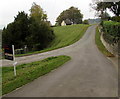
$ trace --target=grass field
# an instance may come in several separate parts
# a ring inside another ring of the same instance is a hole
[[[56,36],[56,38],[51,45],[51,48],[58,48],[62,47],[67,46],[74,43],[80,39],[84,34],[86,30],[88,27],[88,25],[72,25],[68,26],[56,27],[54,29]]]
[[[95,38],[96,44],[98,48],[102,53],[108,57],[114,57],[114,55],[109,52],[105,47],[101,41],[100,38],[100,33],[98,29],[98,26],[96,30],[96,34]]]
[[[2,89],[3,87],[2,91],[2,94],[5,94],[10,92],[21,86],[26,84],[43,75],[60,66],[63,65],[63,64],[71,59],[69,56],[67,56],[61,55],[63,56],[51,57],[47,58],[41,61],[34,62],[26,64],[24,64],[17,66],[17,75],[15,78],[13,71],[13,66],[11,67],[2,67]]]
[[[56,36],[55,40],[50,44],[48,48],[45,49],[40,51],[30,52],[29,53],[16,55],[17,56],[22,56],[26,55],[35,54],[48,51],[56,49],[67,46],[74,43],[80,39],[82,37],[89,26],[90,25],[86,25],[80,24],[78,25],[74,25],[64,26],[54,27],[54,32]]]

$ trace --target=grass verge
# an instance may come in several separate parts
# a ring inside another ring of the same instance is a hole
[[[31,55],[31,54],[35,54],[49,51],[60,48],[70,45],[74,43],[79,40],[83,36],[87,29],[90,25],[78,24],[80,25],[74,25],[64,26],[54,27],[54,32],[56,36],[55,40],[47,47],[49,48],[43,49],[45,50],[31,52],[24,54],[20,54],[16,55],[17,57]]]
[[[103,44],[100,39],[101,34],[98,29],[98,26],[96,29],[96,33],[95,38],[96,44],[98,48],[102,53],[108,57],[114,57],[114,55],[107,50]]]
[[[2,93],[3,95],[12,91],[19,87],[28,83],[39,77],[48,73],[52,70],[62,65],[66,62],[70,60],[71,58],[68,56],[61,55],[63,56],[50,57],[40,61],[30,63],[26,64],[18,65],[17,68],[17,76],[15,77],[13,73],[13,69],[12,65],[11,67],[2,67],[2,79],[3,77],[2,84]]]

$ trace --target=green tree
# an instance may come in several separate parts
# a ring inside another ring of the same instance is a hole
[[[92,8],[101,13],[101,15],[106,12],[106,9],[108,9],[114,13],[116,15],[114,16],[119,16],[120,14],[120,1],[118,2],[106,2],[103,0],[104,1],[99,0],[101,1],[95,0],[94,1],[92,5],[91,3],[92,7]]]
[[[7,25],[7,28],[4,28],[2,33],[3,37],[3,45],[7,44],[11,45],[14,44],[16,48],[20,48],[23,47],[26,42],[25,38],[29,35],[29,21],[28,16],[24,11],[22,12],[18,12],[18,14],[15,18],[14,22],[11,23]]]
[[[30,10],[30,17],[32,17],[37,21],[47,21],[47,14],[45,14],[45,13],[41,7],[34,2],[32,5],[31,9]]]
[[[34,2],[30,10],[30,27],[29,25],[31,34],[30,36],[26,38],[29,46],[34,50],[40,50],[46,48],[49,44],[55,37],[55,35],[54,35],[52,27],[51,28],[49,23],[48,25],[49,22],[47,20],[47,15],[46,15],[41,7],[35,3]]]
[[[28,46],[30,46],[28,47],[32,49],[30,50],[40,50],[46,48],[55,37],[53,30],[50,26],[48,26],[50,25],[45,22],[41,21],[40,23],[36,21],[35,20],[34,18],[30,18],[30,26],[29,24],[30,32],[31,34],[26,38]]]
[[[58,16],[56,20],[57,24],[61,25],[61,23],[64,19],[64,21],[68,20],[72,23],[74,24],[78,24],[82,23],[83,14],[81,14],[81,12],[78,8],[74,7],[70,7],[70,8],[64,11]]]

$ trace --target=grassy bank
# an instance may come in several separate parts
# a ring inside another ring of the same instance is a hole
[[[62,47],[67,46],[74,43],[80,39],[84,34],[88,27],[88,25],[85,25],[82,24],[78,25],[72,25],[68,26],[56,27],[54,29],[56,36],[56,38],[51,45],[51,48],[58,48]]]
[[[96,44],[98,48],[102,53],[108,57],[114,57],[114,55],[109,52],[105,47],[101,41],[100,38],[101,33],[99,31],[97,26],[96,30],[96,34],[95,38]]]
[[[15,77],[13,73],[13,66],[11,67],[2,67],[2,76],[3,80],[2,81],[2,85],[3,89],[2,90],[2,94],[5,94],[10,92],[21,86],[26,84],[43,75],[50,72],[52,70],[62,65],[66,62],[70,60],[71,58],[68,56],[58,56],[56,57],[50,57],[45,59],[41,61],[34,62],[26,64],[18,65],[17,68],[17,76]]]
[[[48,46],[49,47],[45,49],[40,51],[30,52],[29,53],[16,55],[17,56],[23,56],[27,55],[40,53],[56,49],[70,45],[74,43],[80,39],[82,37],[89,26],[90,25],[86,25],[80,24],[79,25],[75,25],[65,26],[54,27],[54,32],[56,36],[55,40]]]

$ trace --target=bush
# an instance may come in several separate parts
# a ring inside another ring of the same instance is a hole
[[[120,22],[120,16],[115,16],[110,19],[113,21]]]
[[[102,25],[104,34],[103,35],[105,39],[107,42],[112,44],[113,43],[117,43],[120,39],[120,23],[119,22],[109,21],[104,21]]]
[[[84,24],[89,24],[88,20],[84,20],[83,23]]]

